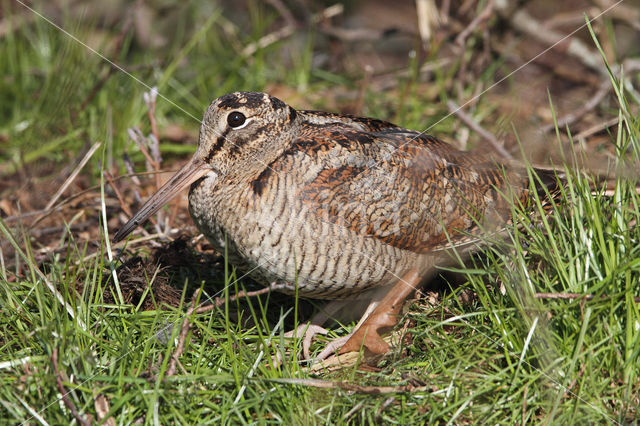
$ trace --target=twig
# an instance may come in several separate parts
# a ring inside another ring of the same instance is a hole
[[[455,40],[456,44],[463,48],[466,41],[466,39],[475,29],[478,25],[487,20],[492,16],[493,10],[494,0],[488,0],[485,9],[477,15],[465,29],[459,33]]]
[[[90,221],[86,221],[81,223],[70,225],[66,224],[57,226],[46,227],[31,231],[29,231],[29,235],[34,238],[39,238],[43,236],[69,230],[72,231],[76,231],[80,229],[85,229],[95,224],[95,222]]]
[[[182,323],[181,330],[179,336],[178,343],[174,352],[171,357],[167,371],[164,378],[169,377],[175,374],[176,368],[178,361],[179,356],[183,353],[187,335],[190,328],[190,316],[194,313],[196,303],[201,293],[201,289],[193,293],[191,305],[187,311]]]
[[[640,10],[638,10],[637,5],[629,4],[631,5],[625,5],[624,3],[616,6],[616,8],[611,11],[610,17],[613,19],[617,19],[621,20],[625,22],[632,27],[637,31],[640,31]],[[601,9],[609,8],[615,1],[607,0],[596,0]]]
[[[218,297],[210,304],[196,308],[195,304],[200,295],[201,290],[193,294],[191,306],[187,311],[184,318],[175,351],[172,355],[165,377],[169,377],[175,374],[177,364],[179,358],[183,353],[186,341],[187,335],[191,327],[190,318],[195,313],[199,314],[208,312],[225,304],[226,300],[224,297]],[[229,297],[228,301],[231,302],[243,297],[248,298],[258,296],[272,291],[276,291],[285,288],[284,284],[274,283],[260,290],[252,291],[248,292],[243,290],[234,295]]]
[[[145,157],[148,162],[149,166],[147,169],[148,172],[159,172],[159,166],[156,162],[155,158],[149,153],[146,147],[146,139],[140,129],[136,127],[128,129],[129,136],[136,144]],[[160,184],[159,176],[157,175],[155,176],[156,184],[156,189],[158,189]]]
[[[526,422],[526,417],[527,399],[528,387],[528,383],[524,384],[523,395],[522,412],[522,416],[521,425],[525,426]]]
[[[84,156],[73,171],[54,195],[47,204],[43,210],[49,210],[74,180],[82,169],[87,163],[101,144],[101,142],[96,142],[91,147]]]
[[[465,47],[466,40],[471,33],[483,22],[487,20],[491,17],[493,8],[493,0],[489,0],[484,10],[477,15],[465,29],[458,34],[455,41],[459,51],[460,61],[459,69],[457,74],[458,76],[455,83],[459,103],[463,102],[464,85],[467,72],[468,63],[464,47]],[[477,99],[477,96],[473,96],[472,100]],[[485,50],[485,55],[486,53],[486,47]]]
[[[256,42],[248,45],[240,52],[243,57],[248,57],[253,55],[257,51],[260,49],[264,49],[270,45],[289,37],[294,33],[295,27],[291,25],[286,25],[280,29],[276,31],[266,35],[261,38]]]
[[[326,26],[319,29],[323,32],[323,33],[336,38],[342,41],[349,42],[360,42],[364,41],[377,42],[382,36],[384,31],[367,28],[342,28],[330,26]]]
[[[575,395],[571,390],[576,384],[578,379],[580,379],[583,375],[586,369],[586,363],[583,363],[578,373],[573,379],[569,385],[565,388],[565,391],[563,395],[563,399],[570,395],[568,394]]]
[[[506,150],[493,134],[483,128],[468,115],[457,104],[450,99],[447,103],[450,112],[454,114],[464,123],[474,131],[478,133],[492,145],[495,150],[505,158],[512,159],[512,155]]]
[[[533,298],[542,299],[553,299],[572,300],[579,299],[590,300],[594,300],[595,296],[590,294],[570,293],[535,293]],[[612,298],[603,293],[597,300],[606,300]],[[635,303],[640,303],[640,295],[633,298]]]
[[[397,400],[394,396],[389,396],[381,405],[377,411],[376,416],[376,421],[381,423],[381,419],[383,411],[391,404]]]
[[[425,392],[430,390],[428,386],[401,385],[402,386],[371,386],[361,385],[340,381],[333,382],[331,381],[317,379],[275,378],[272,381],[280,383],[327,389],[340,389],[357,393],[372,394],[381,395],[379,394]]]
[[[132,217],[132,213],[129,207],[125,202],[117,186],[114,181],[113,177],[109,171],[105,169],[105,176],[109,184],[112,188],[116,197],[120,203],[121,209],[129,216],[127,217]],[[154,217],[149,218],[153,225],[157,227],[157,223]],[[141,227],[143,234],[148,235],[148,232]]]
[[[342,421],[346,422],[354,413],[361,409],[364,404],[364,402],[362,401],[360,401],[342,417]]]
[[[107,181],[112,188],[116,197],[120,204],[122,210],[130,217],[132,216],[131,210],[130,210],[128,205],[125,203],[123,198],[118,188],[115,184],[112,174],[106,169],[104,171]]]
[[[535,293],[533,298],[544,299],[570,299],[568,300],[585,298],[585,299],[589,300],[593,299],[594,295],[575,293]]]
[[[133,164],[129,156],[125,153],[123,156],[123,162],[128,173],[131,177],[131,179],[135,186],[133,188],[134,194],[134,198],[138,204],[142,202],[142,200],[138,187],[140,187],[141,183],[136,174],[134,168]]]
[[[123,153],[123,161],[125,165],[125,167],[133,183],[137,186],[141,186],[141,182],[138,178],[138,173],[135,172],[133,165],[133,163],[127,153]]]
[[[619,120],[619,117],[614,117],[599,124],[597,124],[586,129],[580,132],[573,137],[576,141],[577,140],[585,139],[594,134],[606,129],[617,124]]]
[[[282,16],[288,26],[289,25],[293,26],[297,23],[293,15],[281,0],[267,0],[267,2],[273,6],[278,12]]]
[[[248,57],[254,54],[258,49],[262,49],[272,44],[287,38],[293,34],[295,30],[295,24],[290,23],[278,30],[264,36],[257,41],[246,46],[241,52],[241,57]],[[315,14],[311,17],[311,24],[315,24],[343,13],[345,7],[341,4],[335,4],[325,9],[319,13]]]
[[[468,13],[473,6],[477,4],[477,0],[465,0],[464,3],[456,8],[457,9],[456,11],[459,16],[462,16]]]
[[[561,129],[571,124],[598,106],[605,96],[609,93],[611,83],[609,79],[605,79],[589,101],[588,101],[579,109],[557,120],[557,127]],[[542,127],[541,131],[545,133],[556,128],[556,123],[551,123]]]
[[[133,127],[128,130],[129,137],[135,142],[146,159],[146,167],[147,171],[159,172],[160,166],[161,157],[160,157],[158,140],[151,134],[147,140],[139,128]],[[156,214],[157,220],[153,222],[155,228],[158,233],[163,233],[163,226],[160,224],[165,224],[164,217],[164,212],[161,208]],[[152,108],[153,87],[150,93],[144,93],[144,98],[151,112]],[[156,173],[154,177],[156,190],[158,190],[161,186],[160,175]],[[152,154],[149,154],[146,145],[148,139],[150,142],[150,147],[152,150]],[[153,113],[150,113],[150,117],[152,117]]]
[[[449,21],[450,7],[451,0],[443,0],[440,9],[440,18],[439,16],[440,22],[444,25],[448,25]]]
[[[373,72],[373,68],[369,65],[367,63],[364,67],[364,73],[363,77],[359,83],[359,88],[354,107],[354,114],[358,115],[362,113],[366,91],[370,86],[371,77]]]
[[[61,398],[63,402],[71,412],[74,417],[77,421],[86,426],[90,426],[91,423],[82,416],[76,409],[74,404],[68,397],[69,392],[66,391],[62,382],[62,377],[58,368],[58,348],[54,348],[53,352],[51,357],[54,370],[56,376],[56,380],[57,386],[61,394]]]
[[[520,31],[546,45],[554,46],[554,49],[562,53],[566,53],[572,56],[587,67],[605,76],[607,71],[603,66],[601,57],[599,53],[588,47],[586,43],[576,37],[565,39],[565,34],[560,33],[546,27],[533,17],[523,8],[517,8],[511,17],[509,15],[513,10],[508,2],[500,2],[496,4],[496,11],[512,26],[517,30]]]

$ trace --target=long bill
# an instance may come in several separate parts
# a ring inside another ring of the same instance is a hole
[[[194,157],[190,162],[181,169],[152,196],[148,199],[138,212],[117,232],[113,238],[114,243],[121,241],[125,238],[138,226],[143,223],[163,206],[180,193],[180,191],[208,173],[214,173],[210,167],[201,159]]]

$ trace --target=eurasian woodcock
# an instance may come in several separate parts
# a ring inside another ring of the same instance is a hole
[[[276,98],[265,93],[237,92],[217,98],[204,113],[197,150],[191,161],[158,190],[114,237],[114,241],[120,241],[182,190],[189,185],[189,210],[195,224],[217,250],[228,255],[229,262],[263,283],[286,283],[286,291],[305,297],[336,300],[327,312],[331,313],[359,298],[371,300],[367,315],[378,304],[372,331],[364,344],[376,353],[389,349],[374,330],[383,325],[393,325],[393,316],[414,287],[438,265],[447,262],[453,247],[464,253],[474,246],[483,232],[499,229],[511,216],[513,202],[527,204],[532,186],[544,197],[558,192],[560,182],[553,172],[538,171],[537,185],[530,185],[524,167],[500,164],[476,153],[463,152],[436,138],[377,119],[315,111],[298,111]],[[346,344],[349,349],[359,349],[363,333]],[[330,314],[322,314],[316,322],[321,322]]]

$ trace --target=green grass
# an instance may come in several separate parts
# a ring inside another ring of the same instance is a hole
[[[59,378],[76,410],[86,419],[98,419],[97,400],[108,402],[108,414],[117,424],[230,423],[488,423],[632,423],[640,418],[640,304],[634,300],[640,293],[640,197],[637,191],[640,130],[634,101],[613,72],[620,122],[611,140],[618,154],[609,167],[619,173],[612,196],[587,173],[567,169],[568,185],[552,216],[534,220],[514,207],[518,226],[456,270],[464,282],[439,292],[435,306],[421,299],[408,307],[398,329],[409,320],[408,339],[366,369],[359,364],[338,370],[311,373],[296,361],[302,350],[299,342],[285,342],[281,334],[294,323],[295,306],[274,295],[226,304],[212,312],[192,315],[192,327],[175,375],[166,376],[192,291],[202,287],[206,297],[234,294],[244,286],[228,264],[212,278],[212,271],[174,268],[171,276],[150,269],[140,282],[139,299],[124,301],[112,279],[105,238],[101,212],[95,212],[96,242],[83,241],[71,231],[60,236],[56,250],[43,259],[38,242],[25,227],[0,220],[3,249],[0,267],[0,418],[9,423],[67,424],[73,419],[55,380]],[[114,72],[83,110],[78,109],[109,66],[43,21],[37,19],[0,39],[0,98],[12,100],[0,103],[0,133],[12,142],[0,150],[4,174],[47,161],[66,166],[88,142],[103,140],[106,148],[85,170],[93,184],[102,184],[98,164],[116,164],[127,147],[127,128],[136,125],[149,132],[142,95],[147,89],[120,72]],[[161,50],[135,48],[128,34],[115,60],[133,69],[132,73],[197,118],[215,96],[235,90],[261,90],[269,84],[281,84],[317,96],[338,83],[354,89],[358,76],[334,75],[311,65],[315,38],[311,32],[295,55],[276,44],[248,58],[237,56],[242,47],[267,33],[274,11],[254,5],[244,35],[225,33],[226,15],[189,1],[177,14],[173,39]],[[416,92],[415,64],[408,65],[409,77],[399,78],[399,90],[409,87],[400,113],[394,95],[366,92],[366,114],[387,119],[397,113],[399,124],[421,129],[445,116],[446,107],[433,102],[445,98],[455,70],[436,74],[433,92],[426,95]],[[189,129],[199,125],[187,115],[160,99],[156,115],[160,126],[177,123]],[[151,288],[164,278],[182,294],[178,306],[165,304]],[[61,25],[85,40],[98,25],[66,17]],[[536,293],[593,295],[592,299],[539,299]],[[286,348],[282,367],[269,365],[276,348]],[[394,388],[398,391],[380,394],[350,385]],[[188,151],[183,144],[165,143],[167,150]],[[445,133],[452,125],[443,121],[435,130]],[[143,157],[135,151],[133,158],[142,169]],[[321,339],[311,348],[318,352],[326,341]],[[52,283],[64,304],[46,285]],[[56,372],[51,358],[55,351],[58,359]],[[133,252],[150,256],[137,246]],[[156,308],[143,310],[146,301]]]

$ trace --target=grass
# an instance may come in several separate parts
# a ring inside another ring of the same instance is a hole
[[[3,239],[0,274],[0,413],[7,423],[67,424],[72,420],[71,403],[83,419],[111,419],[119,424],[144,423],[449,423],[632,423],[640,417],[640,315],[637,298],[640,294],[640,199],[636,188],[640,132],[636,104],[616,73],[610,72],[617,99],[619,124],[608,140],[616,154],[609,167],[618,174],[613,192],[588,173],[567,169],[568,185],[552,215],[536,219],[514,207],[516,224],[503,240],[493,242],[456,271],[455,280],[407,307],[398,329],[408,324],[403,340],[386,356],[344,368],[313,373],[297,362],[301,342],[285,342],[281,334],[294,324],[299,305],[276,295],[228,303],[213,311],[191,316],[192,327],[175,375],[167,374],[193,290],[203,288],[203,298],[234,294],[248,284],[230,266],[213,255],[197,253],[189,246],[182,253],[196,260],[168,268],[170,272],[156,270],[150,257],[162,250],[149,244],[128,249],[149,264],[135,271],[136,292],[126,291],[125,268],[119,268],[120,286],[114,285],[108,256],[103,217],[109,225],[119,210],[107,202],[114,197],[99,171],[102,166],[124,172],[118,160],[127,149],[140,167],[144,159],[128,142],[126,129],[135,125],[149,133],[142,93],[145,89],[123,74],[115,71],[81,110],[97,81],[109,74],[109,66],[38,18],[0,39],[1,98],[13,100],[1,103],[0,133],[12,143],[1,149],[3,180],[26,168],[42,181],[54,181],[50,170],[72,162],[84,145],[101,139],[104,149],[85,170],[86,185],[98,185],[97,198],[83,213],[95,224],[89,241],[71,229],[80,219],[67,217],[50,250],[20,222],[0,220],[0,233]],[[316,42],[312,33],[306,36],[300,49],[284,50],[277,44],[244,59],[237,51],[267,33],[277,14],[256,4],[246,23],[248,33],[228,31],[228,16],[192,2],[179,9],[174,35],[165,49],[136,49],[128,32],[115,59],[133,69],[137,78],[158,85],[160,93],[197,117],[214,97],[233,90],[258,90],[279,85],[299,89],[322,108],[322,96],[338,84],[350,91],[358,88],[357,76],[330,73],[311,65]],[[365,115],[392,118],[410,128],[425,128],[447,114],[444,106],[456,69],[438,72],[431,91],[424,92],[411,62],[405,77],[399,77],[398,91],[407,93],[398,112],[397,93],[365,93]],[[160,128],[172,124],[194,129],[198,124],[167,102],[159,102],[156,115]],[[67,16],[62,25],[83,40],[102,27]],[[190,148],[179,142],[162,140],[163,151],[187,152]],[[275,369],[269,362],[277,348],[285,348],[285,363]],[[115,35],[105,31],[102,51],[108,50]],[[540,298],[542,293],[578,296],[566,299]],[[161,297],[170,287],[177,295],[171,304]],[[452,131],[451,121],[444,121],[433,132]],[[325,342],[321,338],[311,349],[318,352]],[[51,283],[64,303],[46,286]],[[499,59],[492,66],[499,68],[506,65]],[[558,129],[559,140],[567,129]]]

